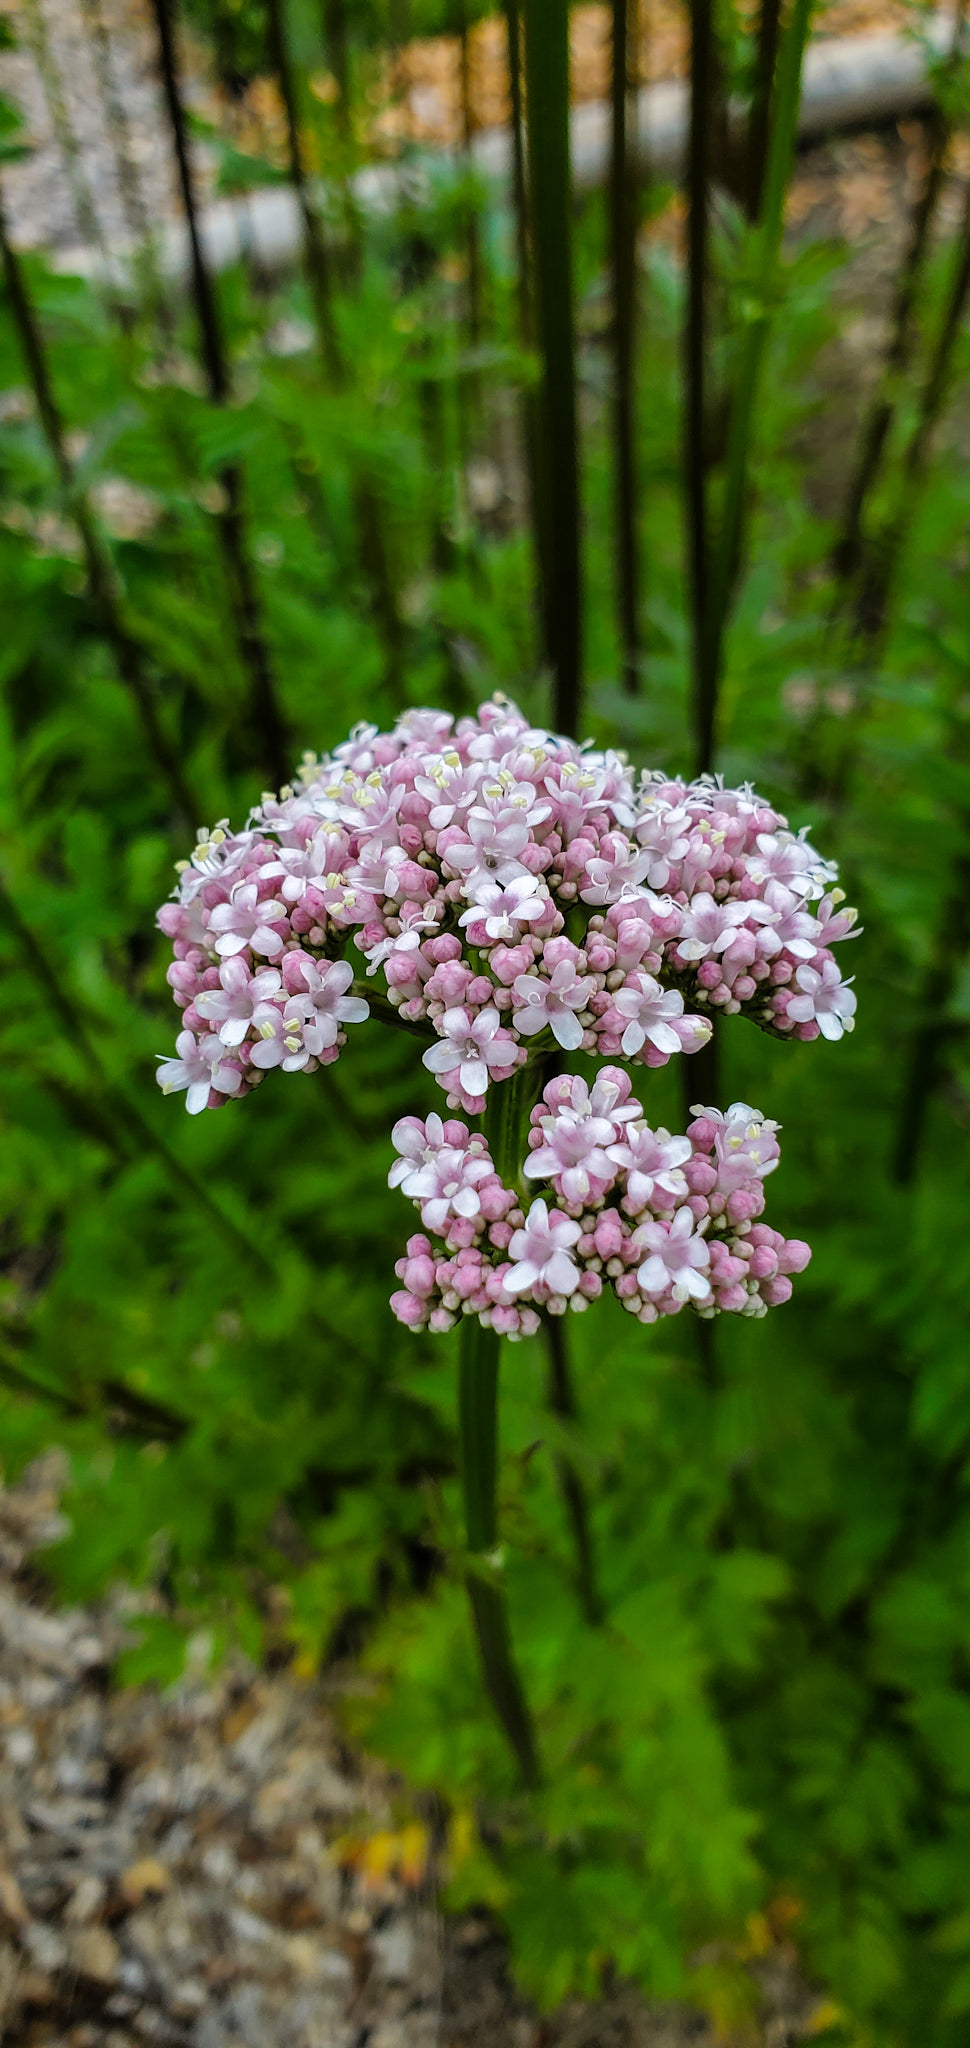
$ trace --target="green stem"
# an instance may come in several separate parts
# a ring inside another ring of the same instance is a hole
[[[779,63],[777,95],[764,184],[764,199],[757,240],[755,306],[743,345],[740,370],[731,408],[724,503],[718,541],[711,567],[710,598],[701,641],[702,766],[710,767],[714,752],[714,727],[726,621],[740,559],[755,402],[763,356],[772,316],[783,224],[784,200],[791,169],[799,104],[802,60],[811,16],[812,0],[795,0]]]
[[[525,1785],[533,1788],[540,1780],[534,1728],[513,1655],[505,1597],[500,1585],[474,1562],[494,1552],[498,1541],[497,1479],[498,1471],[498,1392],[500,1336],[471,1315],[462,1324],[459,1361],[459,1438],[468,1567],[466,1581],[486,1687]],[[507,1182],[515,1179],[520,1166],[526,1105],[534,1076],[521,1070],[513,1079],[490,1090],[485,1115],[485,1132],[496,1169]]]
[[[937,209],[946,181],[947,152],[954,125],[944,97],[931,110],[928,129],[931,146],[930,163],[923,189],[913,209],[907,249],[897,282],[893,306],[891,339],[862,437],[857,464],[850,483],[842,529],[832,554],[832,568],[842,596],[862,565],[865,545],[864,516],[898,410],[915,343],[915,314]],[[952,42],[944,66],[943,76],[951,85],[960,63],[965,0],[956,0]]]
[[[168,787],[176,810],[191,824],[202,810],[185,775],[179,753],[162,722],[154,684],[145,659],[128,626],[112,557],[102,541],[88,496],[79,486],[67,449],[65,429],[55,394],[47,354],[20,260],[9,241],[0,193],[0,259],[10,307],[26,364],[43,432],[67,506],[77,528],[83,554],[89,594],[105,638],[111,648],[120,679],[136,706],[148,747]]]
[[[712,0],[691,0],[690,124],[688,149],[687,292],[683,347],[684,393],[684,462],[688,572],[692,634],[692,713],[696,773],[710,768],[714,704],[710,701],[703,655],[704,629],[707,615],[710,570],[707,507],[707,331],[709,212],[709,134],[711,113],[713,27]]]
[[[291,745],[285,714],[279,701],[268,644],[264,632],[260,596],[250,554],[243,472],[238,462],[228,462],[219,473],[225,501],[216,519],[240,661],[250,686],[250,717],[257,756],[277,787],[282,787],[289,772]],[[224,343],[215,290],[203,246],[176,51],[176,0],[152,0],[158,39],[161,81],[167,111],[189,241],[191,286],[209,395],[213,405],[228,406],[233,398],[230,362]]]
[[[523,99],[522,28],[520,0],[504,0],[509,71],[512,148],[512,182],[516,248],[516,294],[519,342],[524,354],[535,348],[535,322],[530,263],[530,230]],[[527,379],[521,389],[521,432],[529,497],[530,523],[536,566],[536,618],[540,643],[548,658],[548,594],[551,588],[551,554],[546,484],[541,465],[538,392]]]
[[[623,687],[635,695],[640,681],[639,574],[637,503],[635,347],[636,341],[636,194],[635,171],[636,69],[639,43],[638,0],[612,0],[612,143],[610,177],[611,252],[613,277],[614,373],[613,421],[616,542],[616,599]]]
[[[533,1725],[513,1656],[506,1602],[501,1587],[475,1567],[474,1558],[485,1558],[496,1548],[498,1439],[497,1419],[500,1336],[471,1315],[462,1324],[459,1369],[459,1436],[467,1547],[470,1559],[466,1582],[486,1687],[525,1786],[532,1788],[539,1783],[539,1770]]]
[[[566,0],[524,0],[530,206],[538,338],[542,365],[541,446],[542,492],[549,511],[547,572],[550,580],[544,595],[546,653],[553,677],[553,721],[559,732],[574,733],[578,730],[582,680],[582,646],[580,508],[572,271],[569,127],[568,13]]]

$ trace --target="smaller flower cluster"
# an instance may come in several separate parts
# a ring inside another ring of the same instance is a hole
[[[168,969],[176,999],[188,997],[183,1012],[183,1028],[176,1039],[176,1059],[161,1060],[156,1078],[165,1094],[185,1090],[187,1110],[194,1115],[224,1097],[249,1092],[269,1069],[279,1067],[283,1072],[312,1071],[335,1060],[346,1039],[344,1024],[362,1022],[370,1015],[367,1001],[349,994],[354,972],[349,962],[317,960],[297,948],[281,956],[279,967],[254,967],[232,940],[216,965],[191,950]]]
[[[395,1316],[408,1326],[442,1333],[467,1313],[511,1338],[535,1333],[542,1308],[552,1315],[583,1309],[610,1285],[626,1310],[647,1324],[689,1305],[702,1317],[724,1312],[758,1316],[791,1296],[791,1277],[809,1263],[810,1247],[763,1224],[764,1180],[779,1163],[778,1127],[742,1102],[725,1111],[699,1107],[685,1136],[649,1127],[624,1071],[606,1066],[591,1089],[575,1075],[552,1079],[532,1115],[523,1181],[546,1183],[555,1197],[554,1207],[540,1194],[526,1207],[521,1191],[505,1187],[483,1139],[457,1120],[403,1118],[391,1134],[399,1156],[388,1177],[419,1209],[422,1227],[395,1268],[403,1287],[390,1297]]]

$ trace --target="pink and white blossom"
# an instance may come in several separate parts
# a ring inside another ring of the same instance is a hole
[[[593,986],[587,978],[580,976],[570,960],[561,960],[547,979],[536,975],[519,975],[513,983],[513,993],[517,1001],[514,1017],[515,1027],[521,1036],[531,1036],[547,1027],[563,1050],[574,1051],[582,1044],[583,1028],[576,1013],[584,1007]]]
[[[710,1298],[710,1252],[706,1240],[695,1231],[695,1219],[687,1206],[678,1210],[671,1223],[660,1222],[644,1223],[638,1226],[633,1239],[639,1251],[649,1254],[637,1271],[637,1281],[642,1293],[652,1298],[670,1292],[675,1300],[705,1302]]]
[[[242,1078],[239,1068],[225,1059],[226,1049],[217,1035],[204,1036],[197,1041],[195,1034],[187,1030],[180,1033],[176,1040],[176,1059],[162,1059],[155,1078],[165,1094],[186,1090],[186,1106],[190,1114],[198,1114],[208,1105],[210,1090],[228,1096],[239,1091]]]
[[[513,1234],[509,1247],[509,1255],[514,1264],[504,1280],[504,1291],[511,1297],[532,1291],[538,1286],[549,1290],[553,1295],[570,1297],[579,1285],[580,1274],[570,1254],[581,1234],[579,1224],[555,1210],[550,1213],[544,1200],[538,1197],[532,1204],[523,1228]]]
[[[221,961],[219,972],[220,988],[201,991],[195,998],[194,1007],[215,1029],[225,1047],[238,1047],[250,1032],[256,1007],[278,994],[282,986],[280,972],[274,968],[267,968],[252,974],[244,959],[238,954]]]
[[[673,1020],[681,1018],[684,1012],[684,998],[678,991],[662,989],[659,983],[650,976],[638,971],[627,976],[624,986],[614,996],[615,1008],[626,1021],[621,1042],[623,1054],[630,1059],[636,1056],[647,1042],[664,1054],[673,1054],[681,1049],[681,1040],[673,1025]]]
[[[275,959],[282,952],[285,942],[284,929],[287,912],[285,904],[274,899],[260,899],[257,884],[253,882],[240,882],[233,886],[228,902],[215,905],[209,916],[209,931],[217,934],[214,951],[222,957],[240,954],[247,948],[256,953]]]
[[[517,1062],[517,1051],[514,1041],[502,1031],[498,1009],[486,1008],[474,1016],[466,1007],[449,1009],[438,1021],[441,1040],[427,1049],[422,1056],[423,1063],[445,1087],[454,1087],[456,1080],[466,1097],[483,1097],[494,1075],[503,1073]]]
[[[836,963],[827,958],[820,971],[810,966],[799,966],[794,973],[794,982],[797,992],[788,1002],[787,1017],[797,1023],[816,1022],[822,1035],[833,1042],[854,1029],[856,997],[849,981],[843,981]]]

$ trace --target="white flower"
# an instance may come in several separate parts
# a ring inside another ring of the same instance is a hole
[[[530,874],[516,876],[505,888],[497,881],[480,875],[473,881],[471,906],[458,918],[460,927],[483,923],[490,942],[516,939],[516,925],[530,923],[541,917],[549,907],[549,898],[538,878]]]
[[[695,1232],[693,1213],[686,1206],[679,1209],[671,1223],[657,1222],[640,1224],[634,1234],[634,1243],[650,1254],[637,1271],[638,1286],[645,1295],[659,1297],[670,1291],[676,1301],[707,1301],[712,1293],[709,1279],[710,1253],[705,1240]]]
[[[155,1078],[165,1094],[186,1090],[186,1108],[190,1114],[198,1114],[207,1107],[210,1090],[229,1095],[238,1092],[242,1077],[239,1069],[225,1061],[225,1047],[216,1035],[205,1036],[196,1041],[195,1034],[186,1030],[179,1034],[176,1041],[177,1059],[163,1059]]]
[[[578,1286],[580,1274],[569,1253],[581,1235],[581,1225],[555,1211],[549,1214],[545,1201],[540,1198],[533,1202],[524,1227],[513,1234],[509,1247],[510,1258],[515,1262],[504,1280],[504,1290],[511,1295],[530,1293],[540,1282],[556,1295],[569,1297]]]
[[[799,992],[789,1000],[786,1016],[798,1023],[817,1021],[821,1034],[831,1041],[837,1040],[845,1033],[854,1030],[856,998],[849,982],[843,982],[835,961],[829,957],[824,963],[821,973],[812,967],[802,966],[796,970],[794,978]]]
[[[614,1005],[620,1015],[628,1019],[621,1041],[623,1054],[630,1059],[640,1052],[645,1043],[649,1043],[658,1051],[667,1055],[681,1051],[681,1039],[670,1020],[683,1016],[684,1004],[682,995],[676,991],[665,991],[655,979],[644,973],[636,972],[628,975],[624,985],[614,996]]]
[[[579,977],[571,961],[559,961],[548,980],[535,975],[519,975],[513,983],[513,991],[519,1005],[513,1013],[514,1026],[521,1036],[531,1036],[548,1026],[562,1050],[573,1051],[580,1047],[583,1037],[583,1028],[575,1012],[585,1007],[588,992],[594,985],[589,977]]]
[[[498,1011],[490,1006],[473,1017],[465,1007],[447,1010],[437,1021],[437,1028],[441,1034],[440,1042],[428,1048],[422,1056],[423,1063],[446,1088],[453,1088],[457,1082],[465,1096],[478,1097],[485,1094],[493,1071],[502,1072],[516,1062],[517,1048],[509,1037],[497,1038],[502,1023]]]

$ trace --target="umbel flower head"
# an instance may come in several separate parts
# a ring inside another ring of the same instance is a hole
[[[854,911],[843,910],[832,867],[748,786],[730,791],[708,776],[687,784],[647,770],[637,778],[626,758],[532,728],[512,703],[499,698],[458,723],[436,710],[408,712],[389,734],[361,726],[331,756],[306,756],[291,787],[261,800],[243,831],[204,830],[158,920],[176,954],[168,977],[184,1018],[178,1058],[161,1064],[162,1088],[184,1091],[192,1112],[248,1092],[271,1066],[305,1074],[339,1056],[347,1026],[368,1016],[351,963],[384,983],[384,1003],[436,1037],[422,1057],[454,1108],[478,1115],[488,1093],[535,1053],[554,1048],[657,1066],[706,1042],[713,1012],[744,1013],[776,1036],[836,1038],[854,1025],[855,998],[830,949],[854,933]]]
[[[513,703],[498,697],[458,723],[442,711],[408,711],[388,734],[362,725],[329,756],[306,755],[291,786],[260,801],[242,831],[203,830],[158,921],[174,945],[168,978],[183,1017],[175,1057],[162,1059],[157,1079],[165,1092],[184,1092],[190,1114],[248,1094],[271,1068],[307,1074],[339,1057],[348,1027],[376,1014],[427,1032],[423,1063],[443,1091],[447,1109],[480,1116],[489,1093],[527,1064],[580,1054],[655,1068],[706,1043],[714,1013],[743,1014],[777,1037],[836,1039],[854,1026],[855,997],[831,949],[856,931],[829,863],[748,785],[729,790],[711,776],[685,783],[530,725]],[[688,1206],[678,1177],[696,1170],[694,1139],[651,1131],[627,1095],[605,1110],[548,1109],[524,1175],[552,1180],[559,1208],[538,1191],[529,1213],[486,1215],[489,1228],[509,1229],[507,1266],[518,1275],[494,1309],[510,1332],[535,1312],[513,1303],[589,1299],[601,1270],[646,1319],[688,1301],[701,1312],[742,1305],[740,1271],[727,1281],[722,1235]],[[750,1113],[758,1137],[738,1137],[732,1112],[713,1127],[703,1160],[718,1176],[715,1196],[749,1192],[773,1145],[772,1127]],[[472,1225],[471,1196],[494,1184],[465,1164],[467,1125],[441,1126],[466,1136],[424,1141],[420,1200],[438,1210],[456,1180],[461,1228]],[[627,1250],[589,1253],[573,1230],[611,1191],[616,1217],[639,1217],[634,1266],[608,1270]],[[404,1290],[432,1307],[406,1317],[442,1327],[455,1287]],[[781,1272],[760,1274],[746,1280],[743,1300],[766,1303]],[[454,1256],[479,1255],[471,1238]]]

